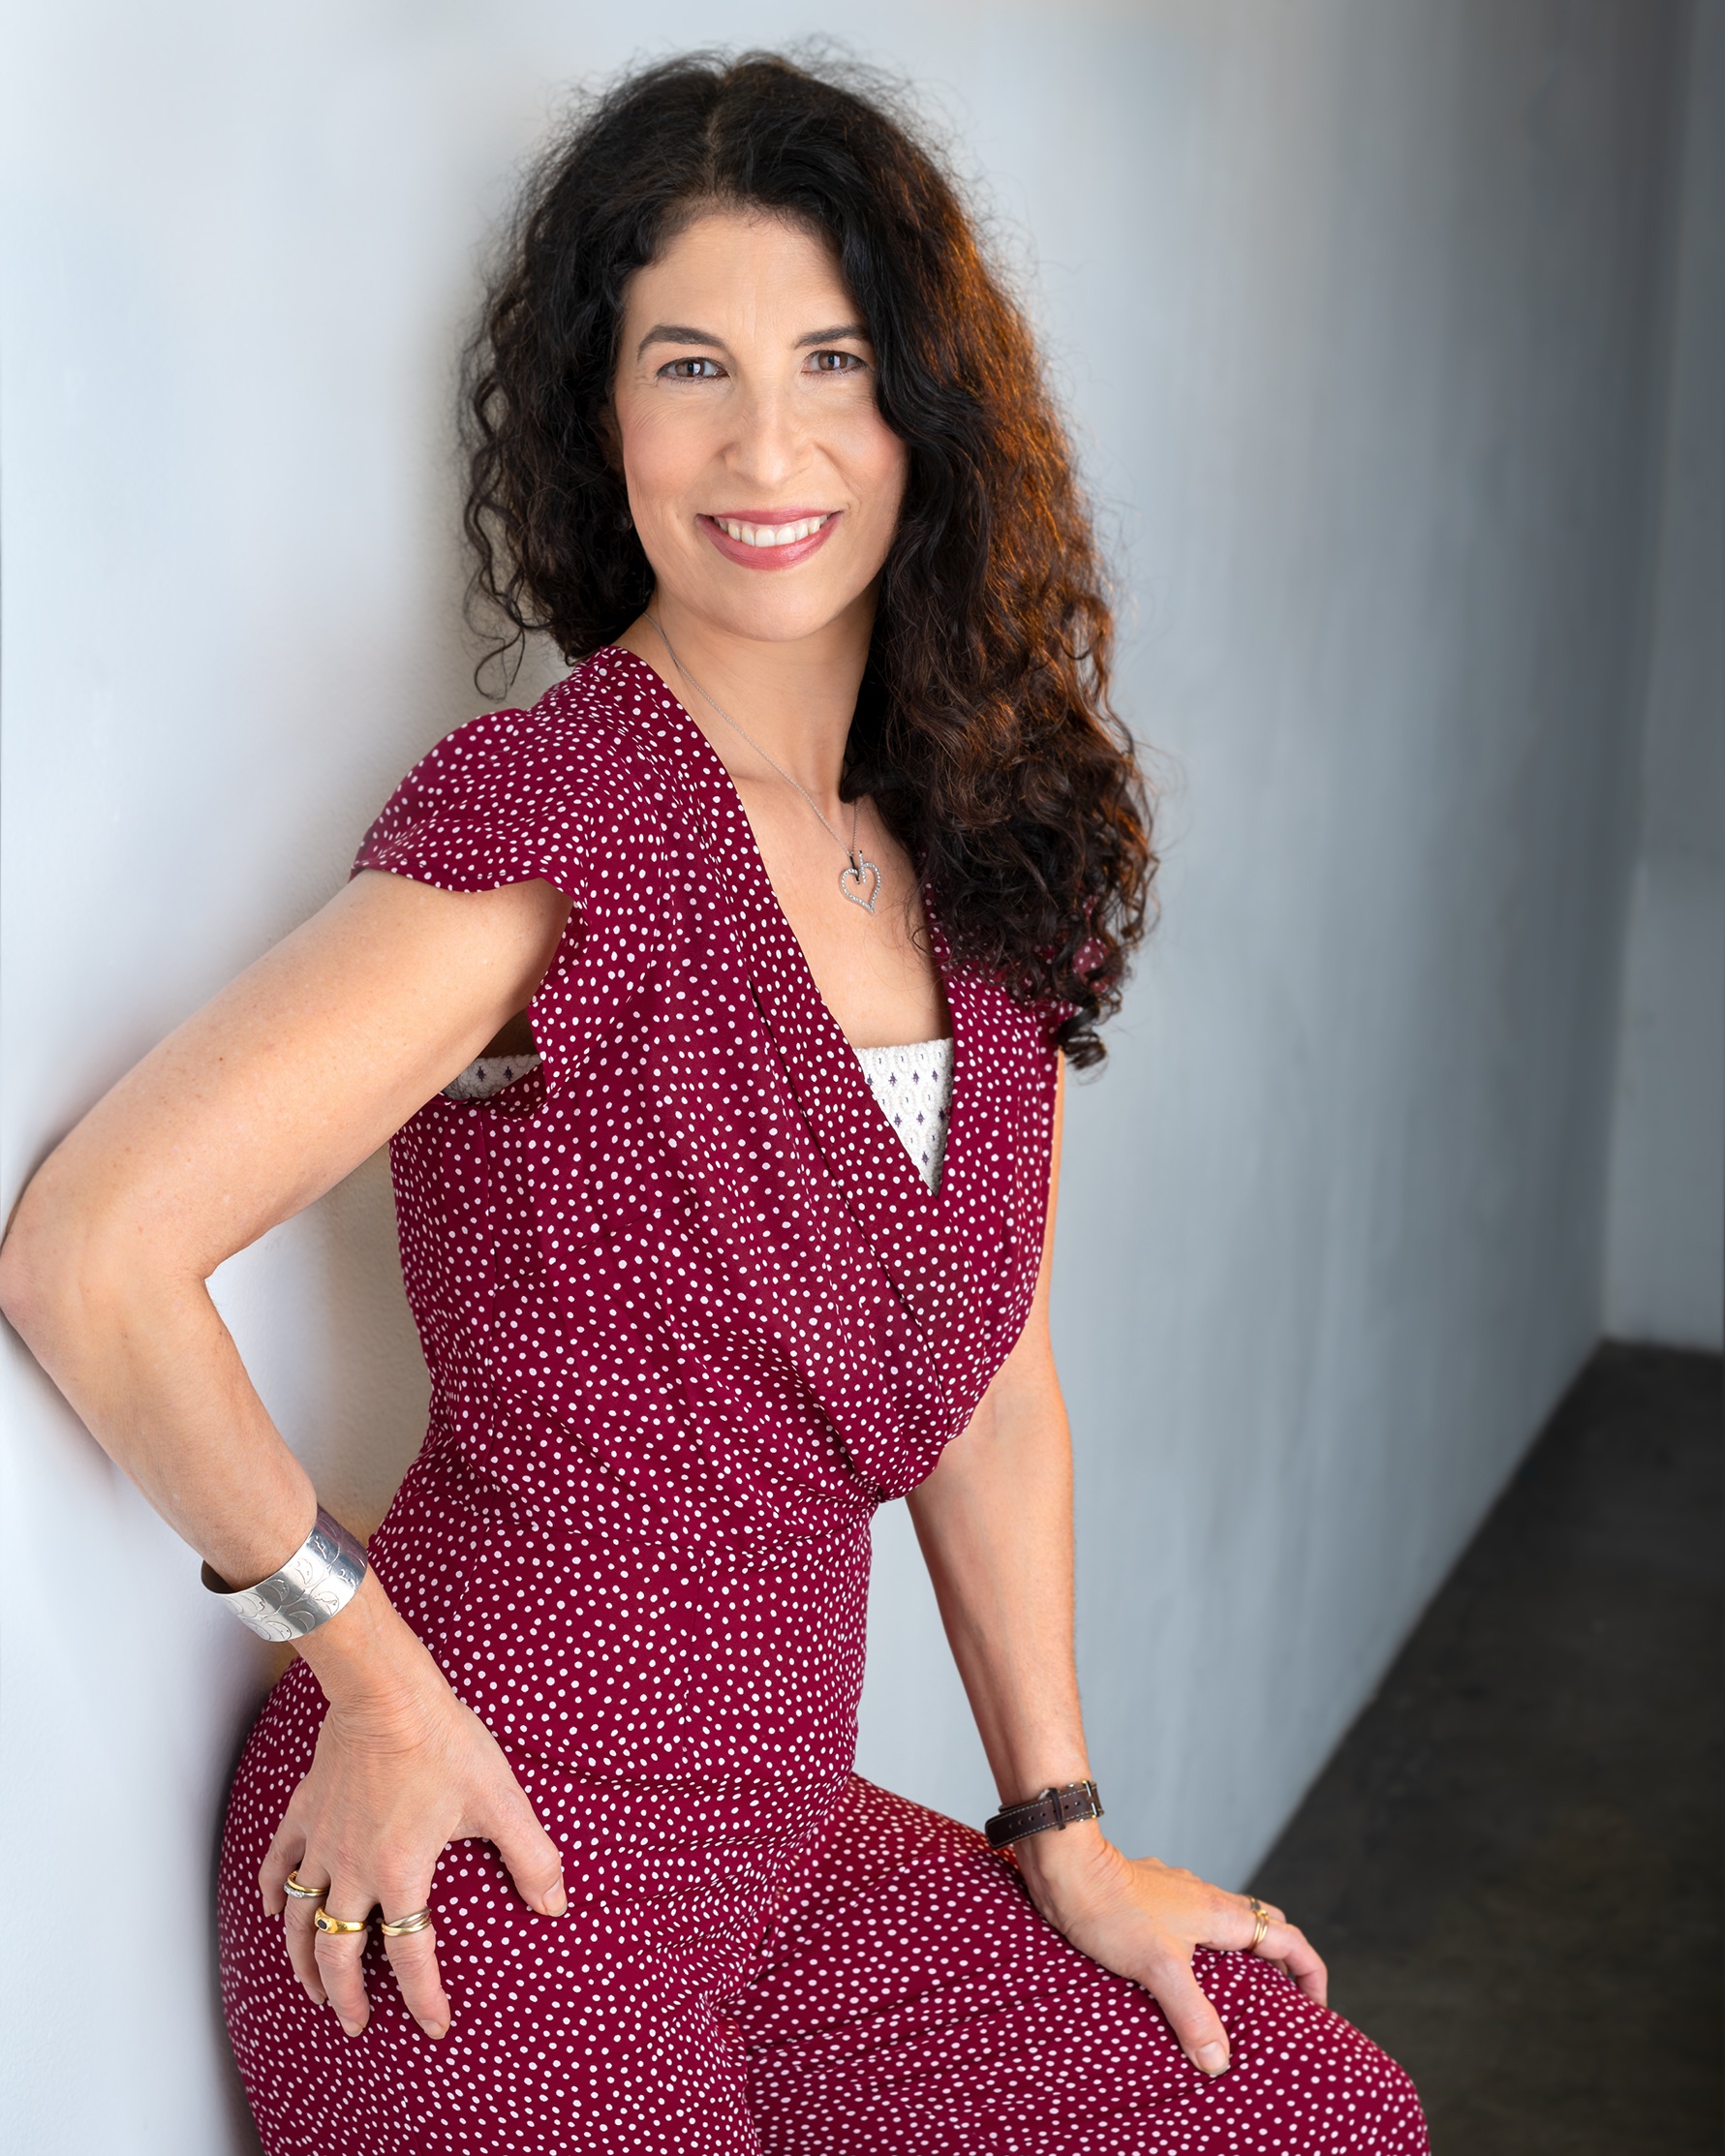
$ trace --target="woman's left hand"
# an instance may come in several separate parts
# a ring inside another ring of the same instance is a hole
[[[1150,1859],[1128,1859],[1089,1823],[1015,1843],[1014,1855],[1036,1908],[1070,1943],[1109,1969],[1141,1985],[1157,2000],[1186,2054],[1202,2071],[1213,2076],[1225,2070],[1230,2056],[1226,2030],[1191,1969],[1193,1949],[1251,1950],[1258,1921],[1248,1897],[1210,1885],[1189,1871]],[[1270,1923],[1255,1950],[1259,1956],[1278,1964],[1304,1994],[1321,2005],[1327,2000],[1326,1965],[1300,1931],[1274,1906],[1262,1904]]]

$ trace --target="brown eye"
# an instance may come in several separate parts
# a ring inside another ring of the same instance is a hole
[[[659,371],[662,378],[689,381],[704,379],[717,379],[721,371],[716,362],[708,358],[686,358],[666,363]],[[699,369],[710,370],[705,375],[693,371]]]
[[[858,354],[837,350],[816,352],[812,356],[816,371],[825,371],[834,373],[859,371],[867,365]]]

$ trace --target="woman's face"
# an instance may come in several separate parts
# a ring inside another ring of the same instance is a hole
[[[849,614],[872,618],[874,589],[897,526],[907,475],[907,448],[877,409],[875,353],[828,247],[800,228],[765,214],[716,210],[692,223],[630,281],[614,385],[614,408],[631,512],[662,596],[718,631],[755,639],[785,642],[817,633]]]

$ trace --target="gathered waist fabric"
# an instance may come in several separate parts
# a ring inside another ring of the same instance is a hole
[[[863,1674],[871,1543],[867,1511],[858,1511],[816,1538],[762,1530],[752,1538],[686,1535],[646,1497],[587,1462],[556,1506],[538,1507],[472,1473],[459,1449],[439,1432],[420,1456],[370,1548],[381,1585],[508,1753],[594,1783],[661,1784],[674,1807],[684,1793],[753,1790],[781,1818],[791,1788],[832,1794],[852,1764]]]

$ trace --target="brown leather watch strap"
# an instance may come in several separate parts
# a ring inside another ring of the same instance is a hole
[[[1088,1780],[1045,1789],[1030,1800],[1002,1807],[986,1823],[984,1831],[991,1848],[999,1848],[1032,1834],[1102,1816],[1103,1810],[1095,1783]]]

